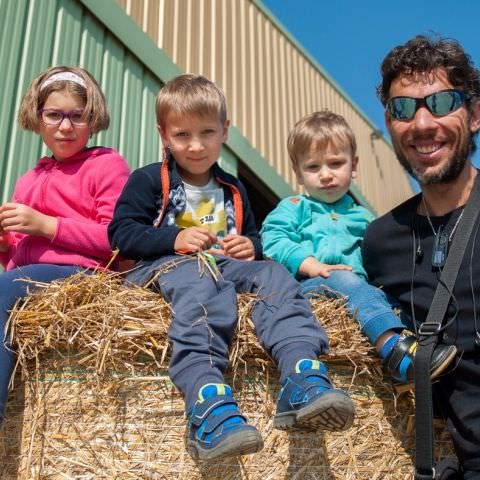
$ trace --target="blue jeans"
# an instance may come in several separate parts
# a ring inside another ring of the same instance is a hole
[[[367,336],[373,346],[380,336],[388,330],[400,331],[411,327],[405,318],[400,318],[394,314],[392,308],[396,307],[395,303],[380,289],[371,285],[361,277],[350,271],[338,270],[330,273],[329,278],[318,277],[310,278],[300,281],[302,293],[307,296],[311,294],[324,294],[328,296],[341,297],[345,298],[348,311],[359,323],[363,334]]]
[[[7,400],[9,382],[15,363],[15,355],[9,348],[4,335],[6,322],[9,316],[9,312],[14,306],[17,300],[26,296],[33,289],[33,285],[29,282],[19,281],[19,279],[29,279],[40,282],[47,282],[68,277],[82,270],[83,268],[69,265],[35,264],[20,267],[10,271],[0,273],[0,331],[2,334],[0,341],[0,425],[4,414],[5,405]]]

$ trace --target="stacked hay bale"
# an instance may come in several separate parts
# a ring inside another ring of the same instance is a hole
[[[36,292],[15,309],[11,317],[10,333],[19,353],[19,365],[0,437],[1,479],[263,479],[331,480],[336,479],[412,479],[413,433],[412,396],[395,397],[389,383],[384,382],[378,360],[339,301],[316,299],[311,301],[316,315],[330,336],[331,352],[327,359],[334,385],[348,390],[355,403],[357,416],[352,430],[340,433],[285,433],[271,428],[276,398],[279,389],[277,371],[256,341],[249,313],[258,299],[251,295],[239,295],[239,330],[231,352],[231,366],[228,377],[243,411],[264,436],[265,449],[256,455],[230,459],[210,465],[196,464],[185,451],[184,440],[186,431],[182,400],[168,378],[169,347],[166,335],[171,314],[169,306],[152,291],[136,287],[125,288],[120,278],[103,273],[90,276],[78,275],[61,282],[37,286]],[[438,427],[436,452],[442,457],[450,452],[450,443]]]

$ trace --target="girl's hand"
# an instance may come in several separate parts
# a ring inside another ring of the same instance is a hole
[[[217,242],[217,238],[207,228],[201,227],[188,227],[188,228],[181,230],[175,239],[174,246],[175,252],[184,253],[196,252],[209,249],[211,245]]]
[[[320,276],[324,278],[328,278],[330,276],[330,272],[338,270],[345,270],[352,271],[352,267],[347,265],[342,264],[332,265],[322,263],[313,257],[307,257],[300,265],[298,270],[300,274],[309,277],[316,277]]]
[[[5,232],[14,232],[43,237],[52,240],[55,235],[58,221],[56,217],[46,215],[24,204],[12,203],[5,203],[0,208],[0,228]]]
[[[255,256],[255,252],[253,243],[250,239],[244,236],[238,235],[227,235],[221,242],[222,247],[225,255],[235,259],[244,260],[254,260]]]

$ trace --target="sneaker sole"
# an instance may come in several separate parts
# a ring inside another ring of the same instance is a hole
[[[447,355],[444,360],[436,369],[431,372],[430,379],[434,380],[443,374],[448,368],[456,356],[457,350],[456,346],[451,346]],[[408,391],[414,390],[415,386],[415,381],[403,384],[394,384],[395,391],[399,394],[404,393]]]
[[[202,461],[210,461],[228,457],[245,455],[255,453],[261,450],[264,445],[263,440],[260,434],[257,430],[253,429],[247,431],[243,430],[229,434],[227,438],[215,447],[211,448],[204,448],[196,442],[189,439],[187,443],[187,449],[189,453],[195,460]]]
[[[321,429],[332,431],[341,431],[349,429],[352,426],[355,414],[354,406],[352,401],[347,395],[334,392],[324,392],[317,400],[299,410],[277,414],[274,418],[273,426],[278,429],[285,430],[292,430],[297,429],[315,431]]]

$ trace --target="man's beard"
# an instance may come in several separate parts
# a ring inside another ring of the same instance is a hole
[[[473,136],[470,132],[461,142],[456,149],[447,163],[438,171],[434,173],[428,174],[415,170],[410,163],[396,142],[392,140],[393,147],[399,161],[403,168],[422,185],[431,185],[449,183],[457,179],[464,168],[475,148]]]

